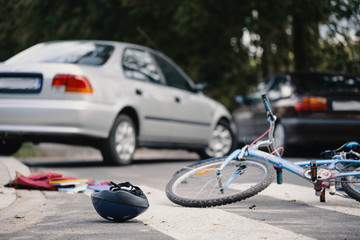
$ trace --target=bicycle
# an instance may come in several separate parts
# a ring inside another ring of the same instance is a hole
[[[180,205],[188,207],[210,207],[228,204],[243,200],[253,196],[262,191],[272,183],[276,174],[278,184],[283,183],[282,174],[284,169],[303,178],[313,184],[316,195],[320,197],[320,202],[325,202],[325,189],[329,189],[329,193],[334,195],[341,187],[347,195],[360,202],[360,154],[354,150],[360,149],[359,143],[355,142],[348,142],[341,147],[335,150],[327,150],[321,154],[321,159],[315,160],[299,161],[293,162],[281,157],[284,148],[275,149],[274,131],[276,123],[276,116],[272,112],[267,96],[264,94],[262,98],[265,108],[268,121],[271,124],[268,130],[251,144],[236,150],[228,156],[201,160],[185,167],[176,172],[166,187],[166,193],[168,198],[173,202]],[[260,140],[267,134],[268,134],[268,140]]]

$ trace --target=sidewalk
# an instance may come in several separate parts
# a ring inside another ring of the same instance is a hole
[[[99,151],[88,147],[81,147],[58,144],[45,143],[34,146],[33,151],[45,161],[48,158],[58,158],[64,161],[68,160],[71,161],[79,159],[93,159],[101,161],[102,159],[101,155]],[[16,190],[13,188],[3,187],[11,180],[15,179],[17,171],[25,176],[29,176],[31,173],[29,168],[16,158],[12,157],[0,156],[0,211],[14,203],[17,198]],[[180,155],[182,159],[198,159],[198,155],[195,153],[182,150],[169,150],[159,149],[153,150],[142,148],[137,150],[134,157],[136,159],[144,160],[149,159],[178,159]]]
[[[17,171],[26,176],[30,175],[30,169],[22,163],[16,159],[12,157],[0,157],[0,210],[5,208],[11,205],[16,199],[16,190],[13,188],[8,188],[3,186],[10,182],[8,181],[15,179],[16,175],[16,171]]]

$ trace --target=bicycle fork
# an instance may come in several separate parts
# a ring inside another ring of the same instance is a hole
[[[217,175],[217,179],[220,190],[221,193],[223,194],[225,190],[233,181],[237,176],[243,174],[245,169],[246,169],[246,165],[239,164],[237,169],[227,180],[224,185],[223,185],[221,177],[221,172],[218,172]]]
[[[247,146],[244,147],[244,148],[236,150],[229,156],[225,159],[221,166],[217,169],[217,180],[220,191],[223,194],[225,190],[232,182],[237,176],[237,175],[241,175],[246,167],[246,165],[242,165],[240,163],[236,171],[229,177],[225,183],[226,184],[223,184],[221,175],[222,171],[230,162],[231,161],[235,159],[240,159],[244,156],[246,149],[247,151]]]

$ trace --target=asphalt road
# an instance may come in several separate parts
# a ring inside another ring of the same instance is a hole
[[[99,156],[93,150],[72,148],[60,151],[55,155],[29,159],[22,159],[31,169],[35,173],[52,171],[68,176],[105,181],[111,180],[117,182],[129,181],[141,187],[149,198],[150,208],[143,214],[132,220],[125,223],[112,223],[101,218],[94,210],[88,193],[72,194],[47,191],[18,191],[19,199],[12,208],[2,214],[12,214],[17,210],[15,217],[0,221],[0,239],[360,239],[360,230],[358,226],[360,219],[359,203],[351,199],[327,195],[327,203],[320,203],[309,183],[288,173],[284,173],[284,184],[280,185],[274,183],[264,191],[254,197],[234,204],[213,208],[201,209],[187,208],[175,205],[166,198],[164,189],[168,181],[176,170],[197,160],[197,155],[182,151],[153,151],[141,150],[133,164],[125,167],[112,167],[103,165]],[[52,154],[56,154],[54,148]]]

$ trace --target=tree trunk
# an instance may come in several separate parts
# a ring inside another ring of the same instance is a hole
[[[304,71],[308,70],[308,57],[309,55],[306,48],[307,42],[305,25],[303,23],[301,19],[294,15],[293,20],[293,41],[294,55],[295,67],[295,71]]]

